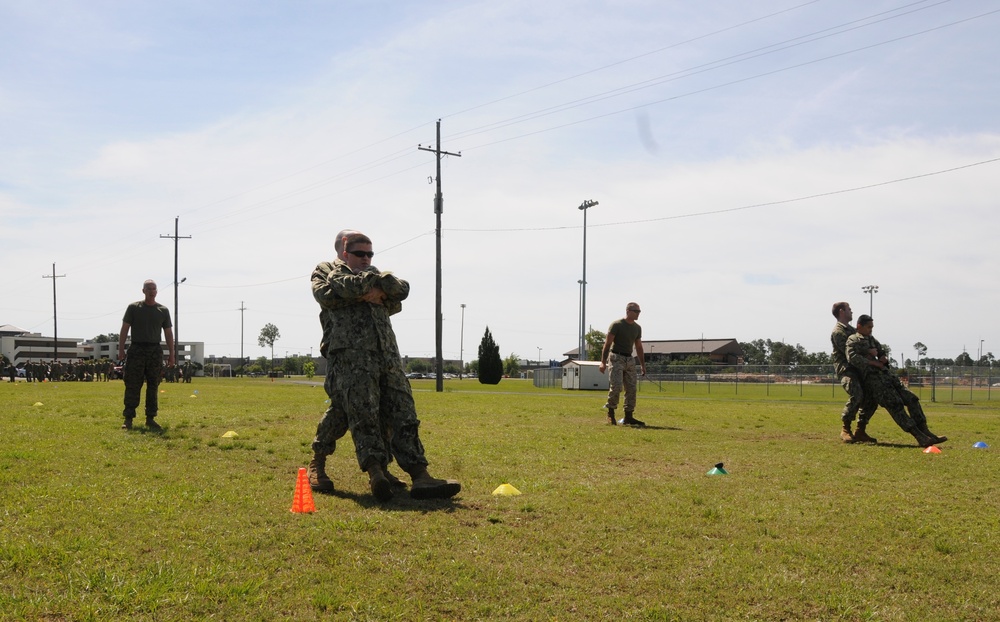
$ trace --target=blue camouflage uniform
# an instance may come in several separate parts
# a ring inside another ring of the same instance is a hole
[[[319,263],[311,277],[313,296],[322,308],[320,316],[324,337],[321,351],[327,359],[328,369],[325,387],[331,401],[329,433],[322,435],[318,429],[314,450],[323,449],[324,438],[335,438],[345,417],[353,438],[360,469],[366,470],[375,463],[386,466],[393,456],[406,472],[428,465],[418,433],[419,423],[409,383],[405,376],[398,347],[389,316],[400,311],[409,291],[409,284],[389,273],[382,273],[373,267],[356,274],[341,260]],[[388,296],[383,305],[363,301],[362,297],[374,288],[380,288]]]

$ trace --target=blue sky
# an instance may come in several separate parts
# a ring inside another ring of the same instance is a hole
[[[1000,69],[996,64],[1000,1],[699,3],[639,0],[620,2],[0,2],[0,260],[4,264],[0,322],[52,334],[51,265],[56,262],[60,335],[84,338],[119,329],[125,304],[139,298],[143,279],[157,279],[161,301],[173,308],[173,228],[180,217],[180,312],[180,339],[206,342],[206,354],[238,356],[241,342],[239,306],[244,303],[244,353],[258,357],[257,333],[269,321],[281,329],[276,354],[318,352],[320,332],[307,278],[315,263],[331,257],[333,233],[346,226],[363,230],[375,239],[375,264],[411,281],[412,295],[394,322],[403,353],[424,357],[434,353],[434,157],[416,147],[434,143],[434,121],[442,118],[443,149],[463,154],[442,162],[445,357],[471,359],[487,324],[505,354],[554,359],[577,344],[583,225],[579,204],[589,198],[600,202],[587,213],[587,322],[603,331],[631,299],[640,302],[646,339],[725,338],[782,340],[815,351],[828,349],[831,303],[846,298],[858,312],[869,310],[861,286],[875,283],[876,336],[906,357],[920,340],[933,358],[1000,350],[994,282],[1000,181]]]

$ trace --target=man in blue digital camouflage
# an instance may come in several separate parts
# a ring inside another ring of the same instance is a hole
[[[864,392],[887,410],[900,428],[913,436],[923,448],[947,441],[947,437],[938,436],[929,431],[927,422],[918,397],[903,386],[901,382],[889,368],[885,349],[872,335],[874,323],[869,315],[861,315],[857,323],[856,332],[847,339],[845,352],[850,365],[858,371],[864,384]]]
[[[371,491],[378,501],[388,501],[395,491],[385,473],[390,457],[394,457],[401,467],[411,478],[410,494],[414,499],[449,498],[461,491],[460,482],[433,478],[427,471],[428,464],[418,432],[419,426],[409,382],[405,377],[398,347],[389,316],[400,311],[409,291],[409,284],[389,273],[383,273],[370,265],[373,255],[371,239],[360,233],[346,235],[343,252],[335,262],[323,262],[316,267],[311,278],[313,294],[322,309],[327,361],[332,376],[331,401],[340,404],[347,418],[354,442],[359,466],[368,474]]]
[[[325,493],[333,493],[336,487],[326,472],[326,459],[335,452],[336,442],[346,434],[349,428],[346,412],[336,396],[333,366],[328,363],[324,385],[330,404],[317,426],[316,433],[312,445],[314,455],[308,466],[308,477],[312,490]],[[332,322],[328,321],[325,308],[320,313],[320,322],[324,332],[320,346],[321,357],[328,358],[328,345],[331,339]],[[338,257],[342,257],[347,236],[358,232],[346,228],[337,234],[334,247]],[[400,490],[406,489],[406,484],[397,478],[386,467],[385,474],[393,489]],[[349,303],[328,297],[325,302],[327,308],[343,306]]]

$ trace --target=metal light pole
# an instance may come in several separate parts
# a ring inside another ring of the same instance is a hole
[[[539,369],[542,365],[541,364],[541,347],[536,347],[538,351],[538,365]]]
[[[579,326],[578,326],[580,337],[580,341],[578,344],[578,360],[584,360],[583,351],[583,343],[584,341],[583,336],[584,332],[583,327],[583,316],[582,312],[583,308],[583,280],[578,280],[578,284],[580,287],[578,320]]]
[[[460,346],[460,372],[459,376],[460,380],[463,379],[464,369],[464,315],[466,306],[465,302],[460,304],[461,310],[461,323]]]
[[[246,309],[244,301],[241,301],[241,307],[238,309],[241,313],[241,335],[240,366],[243,370],[245,372],[244,348],[244,313]]]
[[[586,200],[577,208],[583,211],[584,216],[583,233],[583,266],[581,283],[582,287],[581,291],[580,314],[581,325],[580,332],[580,360],[586,360],[586,342],[585,338],[586,324],[585,316],[586,294],[586,243],[587,221],[587,209],[600,204],[596,201],[590,200]]]
[[[870,306],[869,315],[873,317],[873,297],[874,293],[877,293],[879,289],[879,285],[869,285],[861,287],[863,292],[869,294],[870,300]]]

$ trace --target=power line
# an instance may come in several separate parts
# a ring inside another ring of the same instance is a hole
[[[1000,157],[931,172],[914,175],[876,183],[819,193],[800,197],[735,207],[662,217],[591,225],[591,227],[608,227],[630,225],[715,215],[798,202],[875,188],[954,172],[978,166],[1000,162]],[[474,232],[478,233],[495,232],[530,232],[575,229],[581,228],[572,224],[564,226],[527,228],[467,228],[449,229],[454,232]]]

